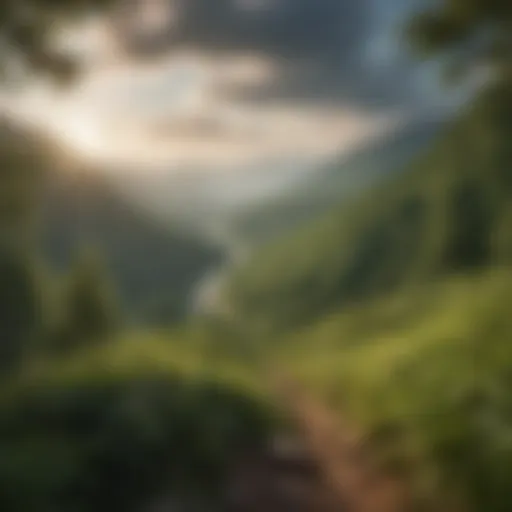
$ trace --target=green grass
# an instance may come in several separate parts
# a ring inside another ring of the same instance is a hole
[[[275,357],[301,382],[341,414],[354,419],[368,432],[377,435],[386,430],[399,432],[398,452],[391,455],[405,460],[409,471],[414,471],[418,487],[435,476],[434,484],[427,490],[432,495],[443,492],[440,487],[456,487],[465,494],[476,511],[509,511],[512,503],[512,420],[512,381],[511,377],[512,349],[512,316],[507,305],[512,298],[512,272],[503,268],[478,277],[453,279],[406,295],[393,297],[353,311],[333,316],[279,344]]]
[[[232,305],[233,317],[264,345],[267,352],[335,410],[356,420],[394,463],[401,464],[413,478],[418,497],[439,497],[448,489],[464,494],[473,512],[504,512],[512,510],[512,319],[509,305],[512,298],[512,153],[510,139],[512,132],[512,90],[507,82],[489,88],[454,121],[425,154],[420,156],[407,172],[321,218],[254,255],[251,261],[236,272],[225,292],[225,299]]]

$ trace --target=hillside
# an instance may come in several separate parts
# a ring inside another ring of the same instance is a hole
[[[239,315],[262,329],[289,328],[312,320],[342,306],[374,297],[391,290],[432,280],[449,273],[467,272],[494,263],[510,261],[510,248],[512,225],[510,168],[512,160],[509,141],[512,105],[510,90],[503,86],[496,86],[483,95],[441,134],[428,152],[419,156],[409,170],[380,185],[376,185],[361,197],[339,207],[255,255],[251,262],[236,272],[226,293],[229,302]]]
[[[509,142],[512,131],[512,93],[507,84],[490,88],[451,124],[425,155],[420,155],[408,171],[334,211],[255,256],[250,264],[238,271],[226,293],[233,316],[259,343],[274,364],[328,406],[344,422],[347,418],[362,431],[367,447],[379,454],[379,465],[404,478],[415,502],[414,510],[461,510],[506,512],[512,507],[511,454],[510,306],[512,274],[512,153]]]
[[[213,266],[217,265],[222,259],[221,251],[205,242],[181,231],[170,224],[165,225],[124,199],[101,174],[89,172],[76,172],[66,174],[52,175],[45,208],[44,237],[48,253],[57,266],[61,266],[73,258],[74,252],[89,244],[101,251],[116,285],[131,312],[148,320],[167,323],[184,316],[189,306],[189,296],[195,283]]]
[[[3,165],[0,174],[0,243],[34,242],[33,236],[42,237],[43,246],[50,260],[58,270],[68,269],[68,264],[84,246],[91,245],[101,253],[123,301],[129,308],[131,318],[167,323],[183,318],[189,307],[190,296],[197,281],[224,259],[221,249],[181,229],[169,219],[164,222],[126,198],[109,179],[106,171],[90,168],[63,148],[51,137],[29,126],[22,125],[11,119],[1,118],[0,123],[0,137]]]
[[[367,188],[393,176],[404,168],[418,152],[427,147],[446,122],[440,118],[417,119],[404,122],[385,135],[381,136],[331,163],[313,172],[308,173],[307,177],[301,180],[279,196],[242,210],[231,222],[230,230],[240,238],[246,240],[251,244],[265,242],[298,228],[305,223],[330,210],[334,206],[359,194]]]
[[[342,421],[347,418],[363,432],[369,449],[378,454],[379,466],[407,481],[417,505],[412,510],[445,511],[506,512],[511,506],[510,396],[511,320],[509,311],[512,277],[510,269],[496,269],[477,276],[462,276],[450,278],[355,307],[328,317],[276,344],[269,355],[275,363],[330,408]]]

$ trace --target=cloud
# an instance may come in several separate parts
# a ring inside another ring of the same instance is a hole
[[[105,54],[110,56],[110,67],[115,60],[122,65],[134,61],[150,63],[162,55],[192,52],[222,60],[227,56],[233,60],[235,56],[262,60],[273,66],[273,73],[263,81],[231,79],[224,84],[222,94],[256,103],[294,100],[313,103],[351,102],[372,109],[406,104],[411,108],[425,97],[421,87],[424,77],[400,40],[400,30],[404,20],[427,0],[124,0],[122,9],[100,28],[91,24],[88,37],[82,37],[81,47],[94,54],[89,56],[88,62],[106,62]],[[95,29],[96,43],[92,44],[90,35]]]
[[[391,45],[386,52],[375,52],[375,41],[386,41],[387,26],[394,20],[378,10],[404,0],[180,0],[173,4],[169,0],[146,0],[137,4],[149,10],[144,15],[128,2],[125,14],[116,19],[124,40],[117,39],[103,19],[90,20],[82,31],[73,31],[75,51],[81,52],[87,65],[83,80],[69,93],[52,94],[41,90],[33,96],[20,94],[9,103],[20,116],[32,119],[65,140],[79,152],[105,166],[159,170],[198,169],[202,172],[256,169],[271,166],[273,162],[319,162],[375,134],[386,126],[389,112],[376,110],[374,106],[403,107],[414,95],[407,72],[400,74],[401,64]],[[130,16],[139,21],[136,32],[128,30]]]
[[[97,128],[93,130],[99,143],[103,142],[96,152],[105,158],[124,166],[145,166],[175,168],[180,166],[230,170],[260,164],[274,159],[321,158],[341,150],[345,146],[380,129],[383,118],[339,105],[310,104],[298,101],[269,101],[257,104],[229,94],[229,85],[250,84],[256,87],[273,80],[275,69],[268,60],[246,56],[211,57],[198,53],[188,53],[170,57],[165,61],[139,69],[133,65],[94,76],[68,103],[72,106],[64,109],[60,115],[60,119],[77,119],[77,126],[85,126],[84,119],[95,118]],[[82,137],[89,141],[82,128],[76,132],[67,129],[67,137],[78,137],[74,142],[80,144]]]
[[[418,73],[416,65],[398,41],[400,28],[405,19],[427,0],[134,0],[124,5],[130,6],[115,19],[114,30],[122,47],[131,58],[145,59],[169,51],[179,52],[192,49],[208,55],[252,54],[271,61],[276,69],[271,79],[264,84],[232,83],[222,92],[256,103],[271,101],[294,100],[313,103],[351,102],[372,109],[401,105],[412,107],[425,98],[420,86],[424,76]],[[150,24],[144,29],[141,21],[144,17],[158,19],[159,25]]]
[[[244,96],[253,101],[270,100],[293,96],[303,101],[310,99],[342,98],[359,95],[364,78],[361,67],[361,57],[363,49],[371,35],[375,15],[374,0],[148,0],[140,4],[141,11],[162,11],[166,5],[173,14],[166,17],[170,20],[166,28],[141,30],[141,13],[136,9],[126,10],[124,15],[117,16],[115,24],[116,32],[128,55],[132,57],[147,58],[166,51],[180,52],[185,48],[211,54],[254,54],[273,61],[276,71],[271,82],[257,89],[251,84],[231,84],[230,91],[239,97]]]
[[[132,53],[149,54],[161,50],[163,44],[172,47],[192,46],[214,50],[239,50],[260,52],[286,58],[297,59],[312,58],[339,62],[342,57],[350,54],[361,40],[366,38],[371,0],[262,0],[146,0],[142,3],[131,3],[140,7],[125,9],[117,18],[118,32]],[[168,19],[168,26],[163,25],[156,33],[151,23],[146,30],[141,29],[141,16],[149,18],[153,12],[159,13],[159,19]]]
[[[283,91],[283,98],[267,96],[264,101],[252,101],[246,91],[266,91],[284,78],[274,59],[266,55],[238,52],[212,55],[198,50],[170,54],[155,61],[116,60],[112,65],[91,66],[89,72],[77,86],[66,94],[36,88],[31,94],[18,94],[11,102],[11,107],[21,116],[42,125],[65,141],[82,155],[105,167],[173,172],[185,169],[208,173],[251,170],[272,166],[274,162],[308,162],[311,166],[378,132],[385,124],[384,117],[346,106],[339,102],[332,104],[303,101]],[[88,31],[93,34],[102,31]]]

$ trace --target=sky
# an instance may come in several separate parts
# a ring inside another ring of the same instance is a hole
[[[83,77],[68,91],[56,90],[48,83],[39,81],[3,94],[4,109],[53,133],[80,156],[104,169],[150,173],[237,173],[277,165],[283,169],[300,160],[313,166],[386,131],[399,119],[423,109],[443,108],[432,74],[418,69],[397,43],[397,29],[415,2],[398,0],[214,0],[127,0],[113,19],[93,18],[58,35],[61,42],[82,61]]]

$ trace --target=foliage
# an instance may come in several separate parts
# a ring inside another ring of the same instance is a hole
[[[512,155],[508,138],[512,128],[512,99],[508,83],[500,83],[490,88],[454,122],[425,155],[421,155],[408,171],[333,211],[258,253],[234,275],[225,293],[240,321],[248,321],[253,327],[262,331],[292,329],[339,308],[405,287],[409,287],[454,273],[474,272],[494,263],[510,263],[507,236],[511,229],[510,214]]]
[[[72,264],[75,253],[84,244],[94,246],[100,252],[110,279],[118,291],[120,302],[134,322],[157,322],[164,325],[170,321],[182,322],[188,313],[190,293],[197,281],[212,267],[219,264],[223,256],[221,251],[208,242],[180,230],[171,220],[167,223],[161,222],[125,199],[122,192],[114,188],[108,179],[94,168],[70,173],[49,173],[42,221],[44,225],[43,237],[45,253],[52,265],[63,272]]]
[[[55,32],[63,22],[68,22],[87,17],[92,13],[105,12],[117,3],[112,0],[19,0],[13,1],[3,0],[0,4],[0,24],[2,28],[1,50],[2,59],[0,63],[5,69],[11,59],[15,58],[19,59],[33,70],[39,73],[47,74],[62,84],[67,84],[75,77],[78,70],[77,62],[72,59],[56,48],[52,43]]]
[[[510,65],[512,61],[512,8],[507,0],[443,0],[435,6],[415,17],[409,26],[409,35],[416,48],[428,55],[437,55],[441,54],[447,56],[450,67],[459,74],[471,69],[480,64],[491,65],[497,72],[510,74]]]
[[[1,148],[0,188],[6,207],[1,209],[0,270],[0,360],[2,367],[0,398],[0,505],[1,511],[76,512],[123,510],[127,512],[141,510],[165,493],[176,499],[199,495],[213,507],[222,497],[223,484],[233,459],[248,447],[257,448],[266,441],[275,418],[247,367],[233,358],[223,357],[229,350],[220,346],[212,347],[208,337],[201,331],[153,336],[133,330],[130,339],[121,339],[116,312],[108,288],[108,280],[94,254],[84,253],[72,268],[66,283],[58,276],[49,283],[39,256],[37,232],[26,220],[37,217],[41,197],[38,178],[42,162],[32,157],[33,145],[17,132],[13,140],[19,145]],[[119,201],[116,207],[95,188],[89,202],[92,219],[88,227],[104,226],[111,219],[96,207],[106,203],[117,213],[117,226],[125,230],[121,234],[111,226],[103,231],[105,239],[120,241],[117,253],[140,250],[165,257],[167,230],[162,230],[155,245],[135,243],[132,235],[138,221],[144,236],[151,240],[153,229]],[[130,256],[137,266],[154,266],[154,261],[142,260],[133,252]],[[76,230],[74,244],[89,241],[83,231]],[[82,203],[73,205],[80,221],[84,222]],[[187,271],[203,256],[195,255],[184,265]],[[87,188],[75,187],[74,194],[87,193]],[[64,349],[55,357],[54,348]],[[76,195],[66,198],[72,203]]]
[[[388,297],[327,318],[278,345],[275,358],[305,385],[342,414],[357,419],[383,456],[384,463],[402,467],[411,476],[419,499],[429,499],[455,489],[462,493],[475,511],[507,511],[511,507],[510,438],[512,427],[510,422],[511,392],[510,370],[512,321],[508,310],[511,297],[512,274],[509,269],[496,269],[478,276],[453,278]],[[390,446],[392,431],[398,435],[399,442]]]
[[[51,156],[43,137],[39,138],[29,130],[21,131],[11,123],[5,122],[0,127],[0,346],[0,369],[2,373],[13,371],[21,365],[25,356],[33,350],[35,345],[46,336],[52,303],[51,292],[43,269],[36,255],[35,244],[39,201],[47,168],[45,163]]]
[[[232,459],[247,446],[256,446],[264,442],[273,421],[271,411],[255,389],[248,374],[218,360],[211,364],[203,359],[202,350],[188,340],[137,336],[131,339],[115,342],[98,349],[82,351],[66,360],[33,367],[28,373],[4,385],[0,399],[0,443],[3,456],[0,465],[0,507],[6,511],[80,511],[139,510],[164,492],[169,492],[177,499],[198,494],[215,502]]]
[[[66,284],[61,299],[61,319],[55,335],[55,348],[62,350],[73,348],[85,344],[104,341],[114,334],[120,323],[119,313],[117,309],[114,293],[106,276],[101,261],[96,253],[89,250],[81,253]]]
[[[509,138],[512,131],[512,94],[508,79],[493,82],[408,171],[336,210],[261,252],[237,272],[225,293],[232,308],[234,321],[251,329],[252,335],[266,343],[267,356],[289,372],[346,418],[356,418],[388,469],[399,470],[411,481],[417,499],[430,510],[441,510],[432,500],[454,493],[469,505],[462,510],[506,512],[512,506],[511,453],[511,318],[509,310],[512,279],[511,241],[512,157]]]
[[[336,161],[309,174],[308,178],[295,185],[291,185],[277,197],[276,196],[240,211],[234,219],[230,221],[230,230],[234,232],[235,237],[250,247],[266,244],[300,227],[344,202],[348,202],[366,190],[393,178],[396,174],[403,170],[409,162],[428,147],[439,131],[445,125],[445,121],[437,119],[422,119],[405,123],[395,129],[389,134],[342,157],[337,157]]]
[[[46,311],[49,305],[45,300],[46,287],[47,283],[38,270],[37,265],[29,258],[16,252],[4,250],[0,252],[0,331],[1,335],[0,348],[0,372],[11,371],[21,365],[24,357],[33,351],[38,340],[44,337],[48,329]]]

